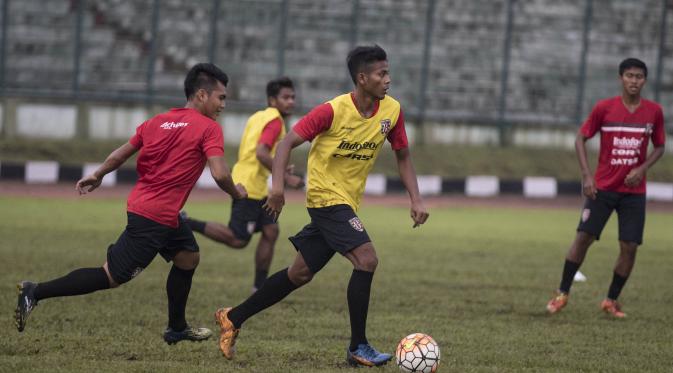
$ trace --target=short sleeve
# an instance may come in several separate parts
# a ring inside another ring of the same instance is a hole
[[[298,121],[296,125],[292,128],[296,133],[305,140],[312,141],[316,136],[330,128],[334,117],[334,111],[332,107],[329,103],[325,103],[316,107],[310,112]]]
[[[212,122],[205,131],[203,145],[203,151],[207,158],[224,155],[223,143],[224,143],[222,130],[220,126],[217,122]]]
[[[600,102],[595,105],[592,111],[587,118],[581,127],[580,132],[584,137],[589,138],[593,137],[600,129],[602,124],[605,110],[602,103]]]
[[[665,139],[665,125],[663,113],[661,107],[657,106],[657,110],[655,114],[655,121],[652,136],[652,143],[656,146],[661,146],[665,145],[666,140]]]
[[[261,134],[259,139],[258,144],[263,144],[271,149],[277,142],[281,132],[283,124],[280,118],[275,118],[266,124]]]
[[[387,138],[390,143],[393,150],[398,150],[403,149],[408,147],[408,139],[406,134],[403,111],[400,108],[400,112],[396,124],[393,128],[388,134]]]
[[[142,147],[143,143],[143,131],[145,124],[146,126],[147,121],[145,121],[136,128],[136,131],[134,135],[133,134],[129,140],[129,143],[136,148],[139,149]]]

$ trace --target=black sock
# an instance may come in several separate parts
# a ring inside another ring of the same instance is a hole
[[[64,276],[50,281],[37,284],[34,293],[36,300],[46,299],[53,297],[83,295],[99,290],[108,289],[110,286],[106,271],[101,267],[96,268],[82,268],[75,270]]]
[[[624,277],[620,275],[616,272],[613,272],[613,279],[608,292],[608,298],[612,300],[617,300],[628,278],[628,276]]]
[[[192,230],[193,231],[203,234],[205,230],[206,222],[197,220],[190,218],[188,218],[185,220]]]
[[[268,270],[261,270],[257,269],[255,275],[254,284],[254,288],[257,289],[257,290],[261,288],[266,279],[268,275]]]
[[[574,277],[580,266],[580,263],[573,262],[566,259],[563,270],[562,280],[559,287],[559,290],[564,293],[569,293]]]
[[[366,332],[366,324],[370,295],[371,285],[374,273],[360,270],[353,270],[349,283],[347,291],[347,297],[349,310],[351,329],[351,334],[350,351],[356,350],[358,345],[367,343]]]
[[[168,326],[175,331],[183,331],[187,326],[185,318],[185,310],[189,293],[191,288],[192,280],[195,269],[185,270],[179,268],[173,265],[168,276],[166,284],[166,288],[168,300],[168,311],[169,317]]]
[[[264,281],[263,286],[242,303],[234,308],[229,312],[228,317],[232,322],[236,328],[240,328],[243,323],[249,318],[283,299],[293,291],[298,288],[295,284],[291,282],[288,276],[288,269],[286,268],[274,274]]]

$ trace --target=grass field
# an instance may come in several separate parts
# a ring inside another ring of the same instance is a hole
[[[651,212],[647,217],[646,242],[621,299],[629,316],[626,320],[607,319],[597,306],[606,293],[617,252],[614,217],[601,240],[593,246],[582,270],[589,281],[575,284],[570,305],[554,318],[545,314],[544,307],[559,279],[562,263],[576,223],[578,205],[567,209],[481,208],[432,209],[428,224],[412,231],[407,209],[366,205],[359,213],[377,248],[381,260],[374,282],[368,324],[368,338],[378,349],[393,351],[398,340],[413,331],[431,334],[443,348],[440,372],[597,372],[671,371],[673,364],[673,312],[671,214]],[[237,360],[225,361],[214,341],[167,346],[160,337],[166,322],[165,278],[170,266],[158,258],[140,277],[120,288],[79,297],[43,300],[33,313],[23,334],[17,333],[11,319],[16,300],[15,283],[21,279],[47,280],[83,266],[97,266],[104,262],[107,245],[114,241],[125,225],[125,199],[11,199],[0,196],[0,267],[1,308],[0,371],[199,372],[320,372],[349,371],[344,361],[349,329],[345,292],[351,270],[349,262],[337,256],[311,283],[246,323],[239,338]],[[237,252],[198,237],[203,257],[195,276],[188,309],[189,322],[214,328],[212,313],[218,306],[238,304],[250,291],[253,274],[253,247]],[[227,221],[229,209],[227,202],[192,202],[186,207],[193,216]],[[287,237],[308,221],[303,206],[291,203],[281,216],[281,237]],[[288,241],[281,239],[271,271],[284,268],[295,254]],[[395,364],[370,371],[397,372]]]

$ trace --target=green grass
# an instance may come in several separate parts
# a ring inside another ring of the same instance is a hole
[[[401,337],[419,331],[432,335],[442,347],[441,372],[483,372],[670,371],[673,361],[673,303],[671,214],[648,213],[645,241],[634,271],[621,298],[629,315],[627,320],[612,320],[603,315],[597,306],[607,291],[617,250],[614,218],[610,221],[601,241],[593,246],[582,270],[589,282],[575,284],[570,304],[562,313],[549,318],[543,307],[558,283],[564,256],[578,218],[578,208],[555,210],[457,208],[432,210],[429,222],[419,229],[412,229],[407,209],[364,205],[360,215],[377,248],[381,263],[374,280],[367,335],[377,348],[392,352]],[[346,260],[337,256],[312,282],[277,305],[246,322],[238,341],[239,354],[234,362],[223,359],[214,341],[167,346],[160,337],[166,322],[165,278],[170,267],[159,256],[142,275],[121,288],[78,297],[43,300],[31,316],[25,332],[18,334],[11,323],[16,299],[14,284],[23,279],[42,281],[66,274],[72,269],[103,264],[107,245],[115,240],[125,225],[125,203],[122,199],[104,200],[11,199],[0,196],[0,305],[3,336],[0,340],[0,371],[87,371],[116,372],[124,371],[283,372],[319,372],[350,371],[343,361],[350,334],[345,294],[351,267]],[[187,314],[192,324],[214,327],[211,314],[219,306],[237,304],[249,294],[253,277],[253,247],[237,252],[198,237],[203,257],[195,276]],[[187,210],[194,216],[225,221],[229,213],[228,202],[190,203]],[[281,220],[282,238],[297,231],[308,221],[302,205],[287,205]],[[295,254],[288,241],[280,239],[271,271],[284,268]],[[374,371],[397,372],[394,364]]]
[[[458,145],[436,145],[413,146],[411,150],[417,174],[438,175],[450,178],[459,178],[472,175],[493,175],[506,179],[520,179],[527,176],[550,176],[562,180],[579,180],[580,176],[579,168],[574,151],[562,149],[515,147],[473,146]],[[0,139],[0,157],[1,161],[22,162],[29,160],[52,160],[67,164],[78,165],[88,162],[102,162],[109,153],[124,142],[122,141],[56,141],[20,139],[6,140]],[[648,180],[670,182],[673,178],[673,153],[667,152],[648,173]],[[397,177],[397,170],[394,155],[389,146],[385,145],[372,171]],[[295,164],[298,172],[305,173],[307,150],[301,147],[293,152],[291,161]],[[224,151],[228,161],[233,165],[237,156],[237,146],[227,146]],[[595,166],[596,154],[590,152],[590,163]],[[124,167],[134,167],[133,159]]]

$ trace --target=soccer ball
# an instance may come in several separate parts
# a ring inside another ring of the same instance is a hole
[[[412,372],[433,373],[437,370],[440,360],[440,351],[439,347],[432,337],[426,334],[420,333],[415,333],[407,336],[400,341],[396,350],[396,362],[401,371],[410,373]]]

